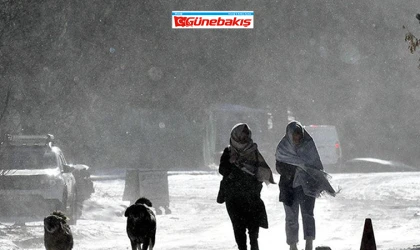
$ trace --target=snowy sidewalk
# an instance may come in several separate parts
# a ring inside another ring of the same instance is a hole
[[[327,196],[317,199],[315,210],[317,237],[313,246],[328,245],[334,250],[359,250],[365,218],[371,218],[378,250],[397,250],[408,249],[419,243],[420,225],[420,173],[381,173],[379,174],[335,174],[332,180],[335,187],[339,186],[343,189],[336,198]],[[215,202],[221,176],[213,173],[178,173],[169,175],[170,206],[172,214],[156,216],[158,224],[156,250],[199,250],[235,250],[236,246],[230,221],[224,205]],[[130,249],[129,241],[125,231],[126,219],[123,214],[129,203],[123,200],[124,179],[99,179],[94,182],[96,192],[85,204],[83,217],[72,229],[75,240],[74,250],[102,249]],[[269,250],[288,249],[285,241],[283,204],[278,202],[278,185],[272,185],[263,187],[262,197],[266,205],[270,228],[260,230],[260,249]],[[5,250],[30,249],[44,249],[42,221],[23,228],[14,228],[7,225],[0,225],[0,249]],[[277,182],[280,176],[275,176]]]

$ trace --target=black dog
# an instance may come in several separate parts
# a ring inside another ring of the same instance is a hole
[[[125,217],[127,217],[127,234],[131,242],[132,250],[145,250],[149,249],[152,250],[155,244],[156,224],[156,218],[153,212],[149,207],[152,207],[152,203],[148,199],[143,197],[139,199],[125,211]]]
[[[72,233],[70,227],[67,223],[68,218],[60,211],[56,211],[44,219],[44,242],[46,250],[71,250],[73,247],[73,238]]]

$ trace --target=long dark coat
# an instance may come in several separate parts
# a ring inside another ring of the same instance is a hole
[[[293,183],[297,167],[293,165],[277,161],[276,162],[276,169],[280,176],[279,188],[280,190],[279,200],[280,202],[284,202],[285,205],[290,206],[293,204],[294,198],[294,192]]]
[[[248,227],[259,226],[259,227],[268,228],[268,224],[267,215],[264,203],[260,197],[260,195],[262,188],[262,183],[256,179],[256,177],[244,172],[234,165],[229,161],[230,155],[230,149],[226,147],[221,157],[219,168],[219,172],[223,177],[221,188],[222,189],[218,196],[223,195],[224,200],[229,214],[234,214],[246,221]]]

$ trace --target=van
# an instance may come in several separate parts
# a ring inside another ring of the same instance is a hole
[[[329,125],[309,125],[304,127],[305,129],[313,139],[317,148],[319,154],[325,170],[327,172],[337,172],[340,170],[342,157],[341,145],[339,139],[337,131],[335,126]]]

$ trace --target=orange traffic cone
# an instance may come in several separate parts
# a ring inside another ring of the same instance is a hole
[[[373,228],[372,226],[372,222],[370,218],[366,218],[365,221],[363,234],[361,244],[360,250],[377,250],[376,245]]]

